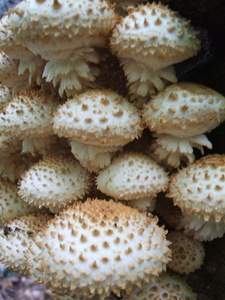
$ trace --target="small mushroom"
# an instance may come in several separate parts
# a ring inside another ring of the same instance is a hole
[[[125,152],[114,158],[111,164],[100,172],[96,179],[98,189],[107,195],[119,200],[127,200],[131,206],[133,205],[139,208],[145,208],[152,205],[153,200],[159,192],[165,191],[169,183],[169,177],[162,167],[160,166],[148,156],[138,153],[127,153]]]

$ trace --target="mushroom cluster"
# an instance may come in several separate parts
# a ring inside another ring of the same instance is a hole
[[[213,145],[206,134],[225,121],[225,97],[209,87],[191,82],[178,82],[173,65],[197,54],[200,47],[197,31],[180,15],[161,3],[147,3],[143,1],[71,0],[23,0],[0,19],[0,221],[4,226],[0,231],[0,257],[6,265],[13,269],[33,276],[38,281],[54,292],[56,299],[102,300],[112,293],[124,299],[172,299],[195,299],[196,295],[181,277],[173,277],[167,272],[167,267],[178,273],[188,274],[203,265],[204,251],[202,241],[209,241],[225,233],[224,197],[225,163],[224,155],[215,154],[204,156],[204,147],[212,149]],[[193,148],[200,150],[202,157],[196,161]],[[185,251],[185,261],[180,258],[181,249]],[[168,209],[166,200],[171,201]]]

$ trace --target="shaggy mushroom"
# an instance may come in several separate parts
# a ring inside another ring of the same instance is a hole
[[[10,103],[4,108],[0,114],[0,132],[19,139],[23,139],[22,147],[24,152],[29,152],[35,155],[38,153],[45,154],[51,145],[55,142],[57,137],[54,135],[51,122],[53,115],[53,113],[56,109],[58,104],[58,100],[40,90],[31,89],[14,97]]]
[[[34,204],[40,207],[44,206],[54,210],[56,209],[60,211],[64,207],[83,197],[89,190],[92,182],[91,180],[90,173],[80,165],[78,161],[73,156],[54,155],[50,156],[47,156],[32,166],[23,174],[19,186],[19,194],[26,202]]]
[[[197,232],[200,240],[208,241],[223,235],[225,231],[225,205],[224,201],[225,197],[225,188],[224,184],[225,178],[225,155],[213,154],[211,155],[204,156],[195,162],[179,170],[171,176],[171,180],[168,191],[167,196],[172,198],[175,205],[179,206],[187,221],[190,219],[191,229],[194,233]]]
[[[225,97],[219,93],[203,85],[189,82],[181,82],[169,86],[151,99],[145,106],[143,110],[143,122],[148,126],[151,131],[155,132],[156,142],[154,153],[159,157],[159,161],[165,159],[169,166],[178,167],[181,160],[185,160],[194,161],[193,147],[198,148],[203,153],[203,145],[211,149],[212,145],[204,133],[212,130],[225,120]]]
[[[53,119],[53,127],[54,131],[59,137],[63,136],[71,140],[72,152],[77,159],[81,162],[81,164],[91,171],[97,172],[110,164],[113,152],[115,152],[123,146],[141,135],[142,131],[141,120],[140,115],[135,106],[127,101],[128,100],[112,90],[98,89],[94,90],[90,90],[86,92],[69,99],[62,105],[57,110]]]
[[[151,94],[155,93],[155,90],[161,90],[165,87],[165,82],[177,82],[176,74],[172,65],[182,61],[196,54],[200,48],[200,42],[196,36],[197,32],[190,26],[190,22],[180,16],[175,12],[160,3],[156,4],[155,2],[128,9],[128,16],[122,19],[118,22],[113,30],[110,40],[110,45],[112,52],[116,54],[120,60],[127,78],[130,91],[135,97],[146,97]]]
[[[134,285],[140,285],[156,278],[165,269],[170,257],[171,253],[168,247],[169,242],[166,239],[166,231],[157,225],[158,219],[152,216],[138,210],[113,201],[108,201],[96,199],[87,199],[84,203],[77,202],[67,208],[61,213],[49,222],[47,227],[38,238],[37,245],[41,248],[41,253],[34,259],[33,268],[43,273],[44,279],[40,276],[36,279],[40,282],[51,285],[52,289],[61,287],[73,291],[79,290],[87,297],[99,295],[101,299],[109,295],[111,291],[119,295],[121,289],[131,290]]]
[[[71,0],[64,1],[56,0],[46,0],[42,1],[36,0],[24,0],[9,12],[9,28],[12,30],[15,41],[20,41],[22,45],[28,48],[36,56],[40,55],[47,62],[44,69],[43,76],[48,81],[52,81],[55,86],[59,86],[59,94],[63,96],[64,90],[69,97],[75,92],[80,91],[89,86],[95,80],[96,72],[89,64],[98,63],[100,59],[94,47],[101,47],[106,45],[106,37],[116,22],[118,17],[115,15],[113,6],[104,0],[86,0],[88,1],[79,0],[75,1]]]
[[[111,164],[100,172],[96,179],[98,189],[107,195],[115,198],[118,200],[128,200],[130,205],[146,209],[146,207],[151,206],[154,199],[158,192],[165,191],[169,183],[169,178],[163,168],[160,166],[148,156],[138,153],[127,153],[125,152],[114,158]],[[154,204],[151,210],[154,208]]]

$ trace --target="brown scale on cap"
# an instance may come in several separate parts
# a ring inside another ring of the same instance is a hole
[[[168,247],[168,242],[165,235],[166,231],[161,228],[157,225],[158,219],[152,216],[138,210],[113,201],[108,201],[88,198],[84,203],[78,202],[67,208],[58,216],[48,223],[48,227],[43,232],[37,240],[37,245],[43,250],[36,260],[35,268],[44,273],[44,280],[40,275],[37,279],[45,284],[51,283],[53,289],[61,287],[73,290],[77,289],[87,296],[98,294],[102,299],[112,291],[120,295],[120,289],[124,289],[131,290],[133,284],[139,285],[144,282],[148,282],[160,274],[165,268],[167,263],[170,259],[171,252]]]

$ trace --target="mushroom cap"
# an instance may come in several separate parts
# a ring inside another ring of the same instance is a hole
[[[129,103],[127,99],[112,90],[100,90],[89,90],[71,99],[69,99],[62,105],[57,110],[53,119],[53,128],[55,133],[59,136],[63,136],[72,140],[77,140],[83,143],[101,146],[122,146],[140,136],[142,132],[141,120],[140,115],[136,108],[133,104]]]
[[[52,207],[63,208],[68,204],[82,198],[89,190],[91,183],[90,173],[80,165],[78,161],[73,156],[54,155],[50,156],[46,156],[41,160],[29,168],[22,176],[19,186],[19,194],[26,202],[35,204],[40,207]]]
[[[57,99],[41,91],[31,89],[14,97],[12,100],[4,109],[0,114],[0,131],[12,136],[22,139],[28,137],[44,137],[49,135],[53,135],[53,130],[51,122],[53,116],[53,112],[56,110],[58,103]]]
[[[191,288],[182,277],[170,275],[169,273],[163,273],[158,277],[157,277],[155,281],[147,284],[143,285],[139,288],[133,288],[130,293],[124,293],[123,300],[144,300],[148,299],[161,300],[169,300],[173,299],[180,300],[196,300],[198,295],[194,293]]]
[[[88,1],[79,0],[75,1],[71,0],[61,1],[63,0],[34,0],[24,0],[18,4],[15,8],[10,11],[9,20],[10,18],[10,28],[12,28],[15,40],[21,40],[35,55],[39,54],[43,56],[48,56],[48,49],[50,55],[57,54],[63,50],[69,50],[70,54],[72,49],[84,46],[89,46],[93,44],[98,44],[98,39],[102,43],[109,31],[114,25],[117,19],[114,11],[114,7],[106,1],[98,0],[86,0]]]
[[[185,82],[182,82],[170,85],[151,99],[145,106],[143,113],[143,122],[148,126],[150,130],[161,134],[164,133],[179,137],[188,137],[198,135],[212,130],[225,120],[225,98],[223,95],[208,87],[197,83]]]
[[[176,231],[171,231],[166,237],[173,243],[169,246],[172,251],[172,260],[168,263],[168,267],[172,270],[181,274],[188,274],[198,269],[202,266],[205,254],[204,245],[199,241],[193,239],[193,238],[185,236],[182,232]]]
[[[144,5],[142,4],[135,8],[128,8],[128,16],[121,18],[114,28],[110,40],[110,45],[113,52],[120,58],[130,58],[144,63],[150,66],[152,70],[158,70],[173,64],[184,60],[196,54],[200,48],[200,42],[196,36],[197,32],[190,26],[188,21],[161,3],[149,3]]]
[[[168,242],[165,235],[166,231],[157,225],[158,219],[152,216],[138,210],[110,200],[110,201],[88,198],[84,203],[77,202],[66,208],[63,212],[48,223],[48,227],[43,232],[38,240],[37,245],[43,250],[35,260],[37,264],[35,268],[42,271],[44,275],[49,277],[43,283],[51,283],[52,289],[61,287],[72,290],[78,289],[88,296],[99,294],[102,299],[112,291],[119,295],[121,288],[125,289],[134,285],[141,284],[144,280],[148,282],[160,274],[165,268],[171,253],[168,247]]]
[[[204,156],[193,163],[179,170],[171,176],[171,180],[170,182],[167,196],[173,198],[174,204],[179,206],[181,210],[189,214],[193,214],[196,216],[202,216],[206,221],[211,218],[218,222],[225,218],[225,187],[224,183],[225,179],[225,155],[214,154],[210,155]]]
[[[29,267],[27,264],[27,258],[23,253],[30,247],[33,242],[33,238],[43,227],[52,216],[51,214],[45,213],[30,213],[25,215],[24,215],[17,218],[12,221],[6,223],[4,227],[0,231],[0,258],[3,264],[8,267],[14,271],[19,271],[25,273],[28,271]]]
[[[9,88],[5,86],[1,85],[0,86],[0,112],[1,110],[5,104],[9,103],[11,101],[12,97],[12,90]]]
[[[105,194],[120,200],[129,200],[148,197],[154,198],[156,194],[162,191],[165,191],[169,183],[169,178],[163,168],[164,167],[159,166],[156,162],[146,155],[139,153],[125,153],[127,152],[121,154],[114,158],[111,164],[100,172],[96,180],[98,189]]]
[[[9,181],[2,178],[0,178],[0,221],[4,223],[9,222],[9,221],[14,219],[27,213],[33,212],[38,210],[38,208],[33,206],[34,205],[29,205],[21,199],[21,198],[17,193],[18,191],[16,183],[13,183]]]

